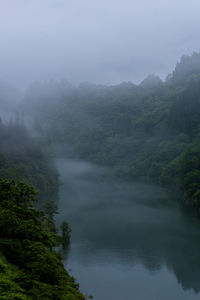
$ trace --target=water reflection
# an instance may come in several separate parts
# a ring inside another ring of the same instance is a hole
[[[104,271],[108,273],[108,268],[117,265],[125,269],[128,275],[133,277],[133,272],[138,272],[136,266],[143,265],[142,279],[144,287],[149,285],[151,275],[146,278],[146,272],[156,273],[164,269],[163,274],[174,274],[184,290],[192,289],[196,293],[200,292],[200,225],[197,219],[182,212],[177,205],[172,204],[171,197],[167,192],[160,188],[153,186],[136,183],[129,184],[116,182],[105,170],[96,168],[86,163],[59,159],[57,162],[63,182],[61,190],[60,211],[60,219],[67,219],[70,223],[73,231],[72,250],[69,258],[75,265],[77,261],[85,267],[98,265],[105,266]],[[189,299],[197,299],[191,292]],[[160,272],[157,281],[162,281],[162,276]],[[148,299],[140,295],[138,299]],[[115,297],[109,299],[124,299]]]

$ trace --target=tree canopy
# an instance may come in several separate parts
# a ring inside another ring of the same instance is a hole
[[[33,188],[22,182],[17,182],[10,180],[0,179],[0,271],[1,275],[0,288],[2,299],[35,299],[70,300],[79,300],[84,299],[78,290],[78,285],[75,283],[73,278],[69,276],[62,263],[60,255],[52,249],[61,242],[61,238],[49,227],[48,219],[43,212],[36,209],[34,205],[36,192]],[[13,268],[14,273],[10,273]]]

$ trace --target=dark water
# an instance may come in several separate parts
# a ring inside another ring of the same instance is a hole
[[[63,183],[60,193],[60,212],[59,221],[64,219],[68,220],[72,228],[72,244],[65,261],[65,266],[77,280],[80,284],[80,289],[84,294],[93,295],[95,300],[191,300],[200,299],[200,225],[198,220],[182,211],[178,206],[173,204],[175,199],[164,190],[158,187],[136,183],[120,183],[112,180],[111,176],[105,171],[83,162],[58,159],[57,163]]]

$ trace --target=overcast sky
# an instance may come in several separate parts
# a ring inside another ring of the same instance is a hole
[[[69,0],[0,0],[0,78],[8,81],[16,86],[25,87],[29,82],[37,80],[47,80],[51,78],[61,79],[65,78],[72,83],[87,81],[98,83],[113,84],[125,81],[139,82],[147,75],[151,73],[157,74],[163,78],[173,69],[178,59],[184,54],[190,54],[194,51],[200,51],[200,0],[194,0]]]

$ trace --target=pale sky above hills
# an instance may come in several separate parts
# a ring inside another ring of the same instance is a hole
[[[173,70],[178,59],[184,54],[190,54],[194,51],[200,51],[200,41],[199,36],[200,20],[199,16],[200,8],[200,0],[194,0],[114,0],[0,0],[0,78],[20,87],[24,87],[32,81],[39,80],[47,80],[51,78],[61,79],[65,78],[73,83],[88,81],[95,83],[116,84],[122,81],[132,81],[137,83],[150,73],[155,73],[163,78]]]

